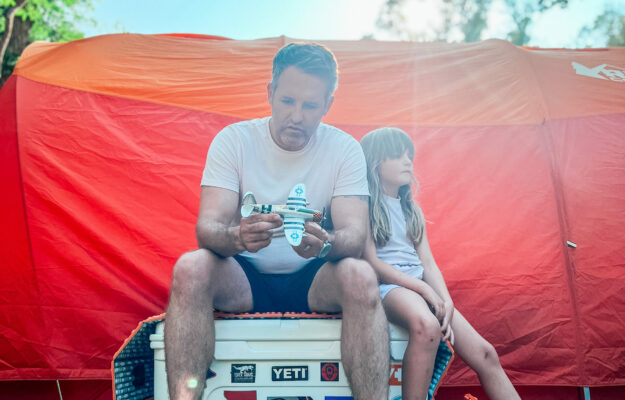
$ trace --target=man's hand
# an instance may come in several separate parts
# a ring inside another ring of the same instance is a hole
[[[318,224],[308,220],[305,224],[305,234],[299,246],[293,247],[297,254],[304,258],[310,258],[318,256],[326,240],[329,240],[329,234]]]
[[[263,248],[268,246],[271,242],[272,234],[271,230],[282,226],[282,220],[278,214],[255,214],[241,219],[239,229],[239,240],[242,248],[250,252],[256,252]]]

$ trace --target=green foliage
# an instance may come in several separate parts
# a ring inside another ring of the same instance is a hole
[[[585,26],[580,33],[580,41],[582,46],[589,46],[590,44],[599,42],[603,46],[625,46],[625,7],[618,8],[610,7],[605,9],[603,13],[597,16],[593,24],[589,26]]]
[[[528,31],[534,18],[540,13],[544,12],[556,6],[563,8],[568,7],[568,0],[526,0],[522,1],[514,0],[504,0],[508,9],[515,28],[507,34],[507,39],[514,44],[521,46],[527,45],[531,38]]]
[[[84,38],[84,34],[73,27],[76,22],[83,21],[85,12],[93,8],[92,0],[27,0],[26,4],[16,12],[13,27],[7,49],[2,60],[0,86],[4,83],[13,70],[19,57],[26,45],[34,41],[45,41],[64,42]],[[0,0],[0,36],[4,35],[7,23],[6,19],[9,12],[16,5],[18,0]],[[94,24],[94,20],[89,20]]]
[[[74,23],[84,19],[82,16],[84,10],[92,8],[91,0],[29,0],[25,7],[18,11],[17,17],[32,21],[32,27],[30,31],[30,41],[40,40],[62,42],[83,38],[85,36],[79,31],[73,28]],[[1,1],[11,1],[9,0],[0,0]]]
[[[465,8],[464,17],[461,24],[461,30],[464,36],[464,40],[467,42],[472,42],[480,40],[482,31],[487,27],[487,19],[492,0],[476,0],[472,2],[464,1]],[[452,0],[447,2],[452,3]]]
[[[569,5],[569,0],[442,0],[438,8],[440,12],[442,22],[432,35],[425,32],[424,27],[413,28],[410,24],[406,9],[409,2],[425,4],[425,0],[388,0],[382,5],[376,26],[396,39],[409,40],[433,40],[471,42],[482,39],[482,34],[489,26],[489,13],[495,4],[503,6],[512,23],[512,29],[506,34],[506,38],[517,45],[527,45],[530,41],[530,30],[533,20],[542,13],[556,7],[565,8]]]

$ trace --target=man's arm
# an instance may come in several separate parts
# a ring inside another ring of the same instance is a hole
[[[305,224],[305,235],[300,245],[293,249],[302,257],[307,258],[316,257],[327,239],[333,245],[330,252],[325,258],[330,261],[335,261],[347,257],[362,258],[368,231],[368,196],[335,196],[331,202],[331,215],[334,231],[330,233],[321,228],[317,223],[309,221]]]
[[[362,258],[368,233],[369,216],[368,205],[368,196],[337,196],[332,199],[331,204],[331,215],[334,231],[329,234],[329,239],[332,245],[332,250],[326,258],[329,260],[336,260],[347,257]]]
[[[227,189],[209,186],[202,186],[201,193],[200,207],[196,229],[196,234],[199,247],[209,249],[225,258],[240,253],[245,250],[255,252],[269,245],[271,238],[271,229],[279,227],[282,223],[280,216],[273,214],[259,214],[240,219],[237,214],[239,198],[238,193]]]

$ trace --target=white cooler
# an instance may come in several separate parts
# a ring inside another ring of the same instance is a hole
[[[215,321],[216,342],[214,359],[207,377],[203,400],[272,400],[285,399],[344,400],[351,399],[351,392],[340,359],[341,319],[270,318],[266,319],[224,319]],[[150,346],[154,351],[154,400],[168,400],[163,336],[164,322],[157,322],[153,335],[149,335]],[[401,363],[408,339],[407,332],[391,324],[390,330],[391,344],[391,363],[389,399],[401,400]],[[438,354],[429,398],[432,398],[453,356],[450,345],[442,342]]]

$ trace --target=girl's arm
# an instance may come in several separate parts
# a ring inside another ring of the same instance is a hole
[[[441,327],[446,339],[451,335],[450,322],[453,316],[454,307],[453,302],[449,293],[442,274],[434,259],[433,255],[430,248],[425,227],[424,228],[423,234],[420,244],[415,248],[422,262],[424,269],[424,281],[436,291],[436,292],[442,299],[444,303],[445,314],[442,322]]]
[[[380,282],[390,284],[395,284],[411,290],[419,294],[433,307],[435,316],[440,320],[444,318],[444,304],[440,296],[426,283],[421,280],[408,275],[399,271],[377,257],[375,245],[369,234],[367,240],[365,247],[364,258],[372,266],[376,273]]]

